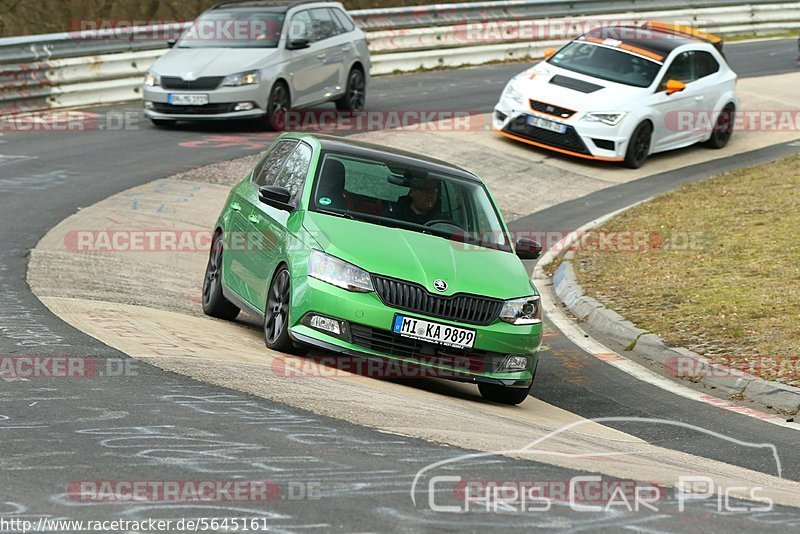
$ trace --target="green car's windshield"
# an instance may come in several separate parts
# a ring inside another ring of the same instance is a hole
[[[285,17],[284,13],[257,11],[259,12],[235,11],[216,11],[202,15],[186,30],[177,44],[178,48],[276,48],[278,44]]]
[[[655,79],[662,65],[657,62],[623,51],[595,44],[578,41],[573,41],[561,49],[547,61],[552,64],[559,67],[586,75],[613,82],[638,87],[649,87]]]
[[[368,159],[358,156],[328,152],[324,157],[314,188],[309,210],[352,218],[383,226],[401,228],[430,234],[487,248],[511,251],[510,243],[496,210],[483,184],[419,167],[409,167],[390,161]]]

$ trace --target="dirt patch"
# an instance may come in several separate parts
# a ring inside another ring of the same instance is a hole
[[[796,156],[724,174],[703,182],[686,186],[634,208],[609,221],[590,237],[576,255],[576,274],[585,291],[639,326],[662,337],[670,346],[683,346],[714,360],[772,380],[800,387],[800,234],[796,231],[800,223],[800,173],[800,156]]]

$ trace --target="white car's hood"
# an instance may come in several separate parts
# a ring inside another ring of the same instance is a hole
[[[620,84],[584,75],[548,64],[543,62],[517,76],[514,80],[514,87],[523,94],[526,99],[532,99],[580,112],[615,111],[626,111],[630,109],[634,102],[646,94],[649,89]],[[580,82],[587,82],[601,88],[590,92],[574,89],[551,83],[552,78],[557,75]]]
[[[226,76],[252,70],[266,68],[277,54],[277,49],[273,48],[174,48],[155,62],[152,68],[153,72],[163,76],[175,76],[187,79],[194,79],[206,76]]]

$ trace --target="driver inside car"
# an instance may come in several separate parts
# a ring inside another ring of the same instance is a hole
[[[439,200],[441,181],[434,179],[421,179],[413,182],[407,195],[398,200],[397,212],[395,216],[400,219],[413,223],[423,225],[432,221],[441,220],[449,221],[449,218],[439,210]]]

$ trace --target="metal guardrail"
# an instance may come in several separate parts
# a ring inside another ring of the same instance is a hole
[[[367,33],[372,60],[372,74],[376,75],[446,66],[451,67],[505,60],[542,57],[544,48],[556,46],[582,32],[586,25],[656,19],[690,25],[721,35],[783,31],[800,28],[800,2],[787,3],[753,0],[743,4],[725,0],[705,0],[701,2],[664,0],[520,0],[352,11],[351,15]],[[150,36],[179,35],[190,23],[160,26],[29,36],[0,39],[0,114],[92,105],[141,99],[142,76],[156,59],[166,51],[166,37],[154,40]]]

